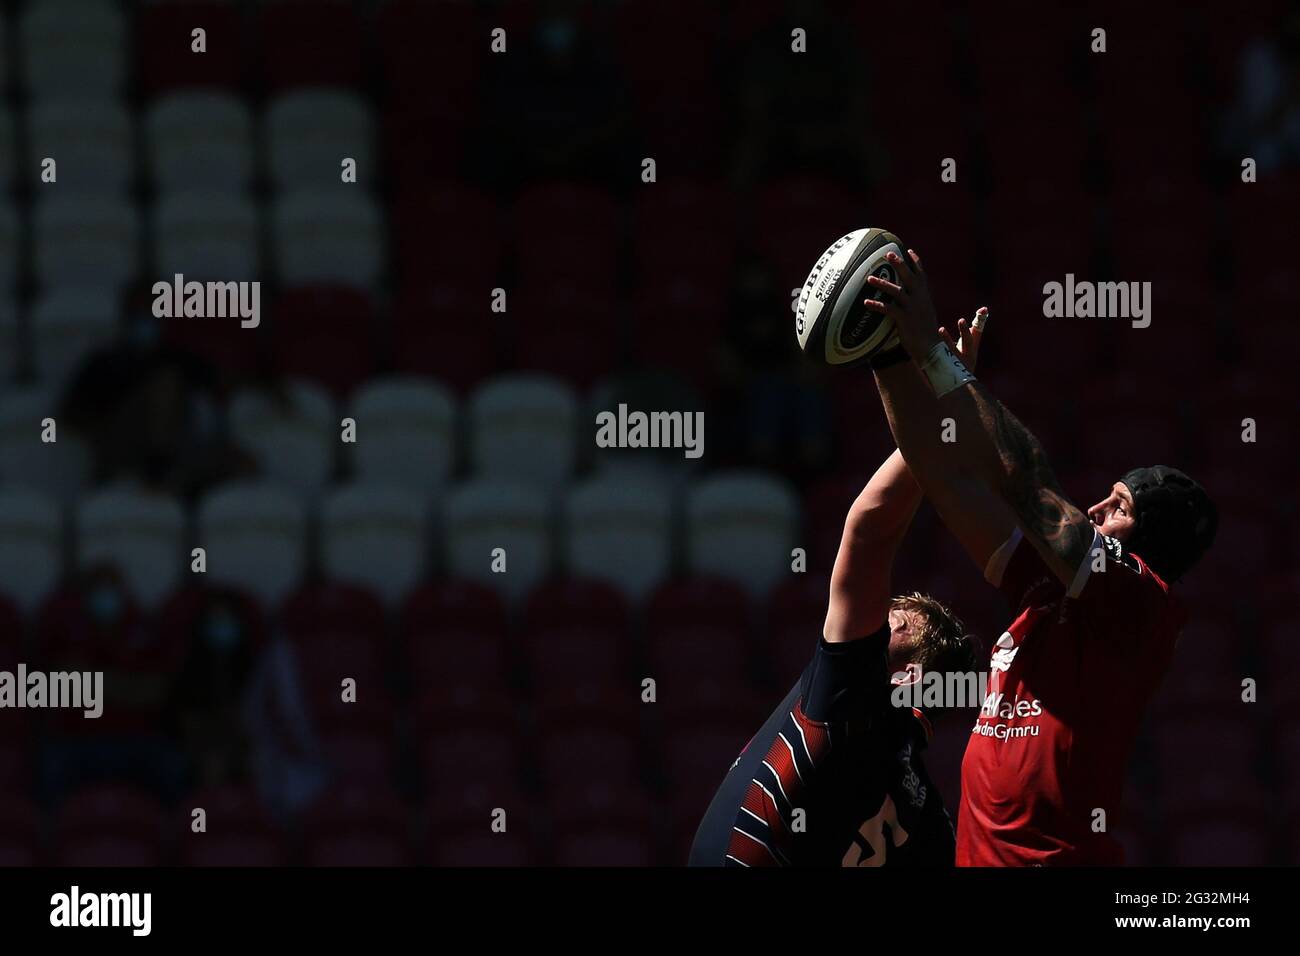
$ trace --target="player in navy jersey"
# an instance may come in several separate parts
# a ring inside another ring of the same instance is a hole
[[[963,760],[957,859],[959,865],[1065,865],[1121,863],[1124,855],[1111,833],[1120,816],[1123,776],[1145,707],[1168,666],[1184,616],[1169,587],[1195,565],[1216,536],[1217,512],[1207,493],[1183,472],[1165,466],[1131,469],[1086,513],[1066,499],[1037,439],[967,369],[937,324],[921,260],[909,250],[910,263],[891,255],[899,283],[872,276],[867,281],[893,298],[889,305],[867,299],[868,307],[894,320],[902,344],[892,363],[877,363],[877,381],[891,429],[914,475],[957,540],[1012,605],[1013,621],[992,647],[988,690]],[[978,333],[980,314],[970,328],[960,321],[956,336],[961,342]],[[940,422],[955,427],[956,442],[940,443]]]
[[[953,865],[955,830],[939,793],[926,773],[921,757],[933,731],[921,710],[893,705],[891,675],[901,682],[928,671],[974,671],[975,656],[961,624],[940,602],[919,593],[891,598],[891,565],[923,495],[897,450],[882,464],[850,508],[832,575],[827,615],[811,661],[802,676],[732,765],[698,828],[688,861],[694,866],[801,866]],[[966,356],[973,363],[975,343],[968,342]]]

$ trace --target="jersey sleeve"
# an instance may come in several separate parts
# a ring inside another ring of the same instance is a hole
[[[869,719],[887,700],[890,689],[887,659],[889,628],[887,622],[875,633],[854,641],[830,643],[820,638],[813,658],[803,674],[801,700],[804,713],[812,720],[830,724],[843,724],[851,720]]]

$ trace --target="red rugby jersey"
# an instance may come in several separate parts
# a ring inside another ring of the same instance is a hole
[[[1123,863],[1123,849],[1109,833],[1118,821],[1126,767],[1144,709],[1168,666],[1185,615],[1165,584],[1140,558],[1124,550],[1118,541],[1098,534],[1067,592],[1018,529],[989,562],[985,577],[1010,600],[1015,619],[992,648],[987,694],[964,755],[957,843],[958,866],[1109,865]],[[1092,571],[1098,546],[1106,550],[1104,571]],[[1096,810],[1105,810],[1105,831],[1095,830]]]

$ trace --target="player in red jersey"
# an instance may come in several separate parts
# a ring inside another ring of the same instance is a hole
[[[959,542],[1012,604],[1014,618],[991,651],[989,688],[963,760],[957,848],[957,865],[1072,865],[1122,863],[1122,849],[1109,833],[1119,815],[1123,777],[1143,710],[1168,666],[1184,615],[1168,586],[1191,568],[1213,541],[1218,515],[1206,492],[1182,472],[1163,466],[1131,470],[1085,513],[1064,496],[1038,440],[964,367],[936,318],[921,260],[909,250],[910,263],[892,255],[899,284],[871,276],[869,283],[894,297],[890,306],[870,299],[867,306],[895,321],[902,344],[894,362],[877,361],[877,381],[891,429],[913,474]],[[959,322],[958,340],[978,336],[983,312],[970,324]],[[942,420],[955,423],[956,442],[940,441]]]

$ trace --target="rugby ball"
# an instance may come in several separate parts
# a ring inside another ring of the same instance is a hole
[[[896,269],[884,258],[891,251],[907,262],[907,252],[901,240],[890,232],[877,228],[867,228],[854,231],[835,241],[817,261],[802,288],[796,308],[796,335],[800,348],[815,361],[835,367],[850,367],[866,361],[879,352],[897,345],[899,341],[891,319],[865,308],[863,300],[870,298],[889,304],[890,296],[866,284],[867,277],[873,274],[896,283]]]

